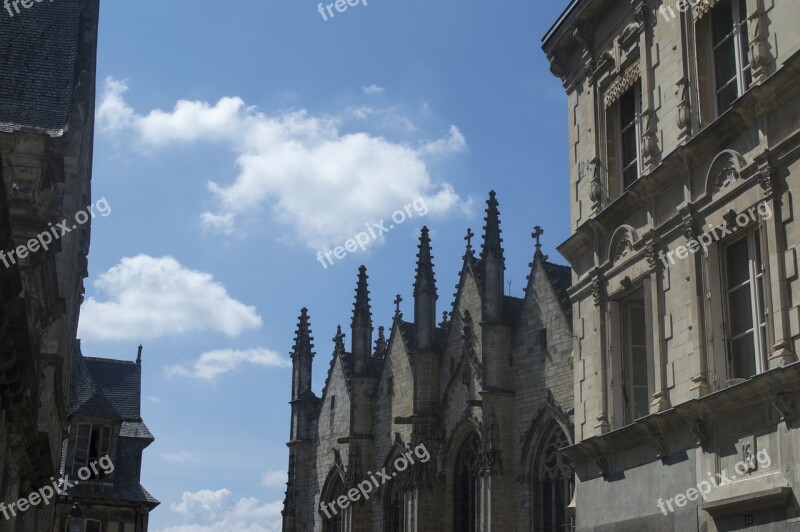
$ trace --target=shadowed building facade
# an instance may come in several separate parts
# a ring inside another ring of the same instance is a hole
[[[661,530],[665,531],[792,530],[800,529],[800,437],[796,407],[800,394],[800,281],[798,277],[800,186],[800,2],[789,0],[713,0],[671,2],[667,0],[574,0],[542,40],[553,73],[562,80],[568,98],[571,207],[571,235],[558,249],[573,267],[572,299],[575,336],[575,444],[561,451],[576,467],[576,529],[589,531]]]
[[[301,311],[292,357],[293,365],[289,475],[283,514],[283,531],[463,531],[562,530],[570,528],[569,504],[572,494],[572,466],[556,452],[572,442],[572,400],[573,396],[571,308],[567,294],[571,279],[569,269],[549,262],[538,242],[542,230],[535,231],[537,243],[523,299],[505,295],[505,261],[501,235],[498,202],[493,191],[487,203],[481,250],[476,257],[470,231],[452,306],[437,326],[437,292],[429,230],[423,227],[417,257],[412,320],[404,320],[399,295],[387,339],[381,326],[373,348],[373,325],[366,268],[359,269],[348,351],[340,328],[336,335],[326,381],[320,398],[311,391],[313,347],[308,310]],[[373,492],[342,509],[334,504],[374,476]],[[415,463],[401,468],[397,458],[411,451]],[[424,449],[431,459],[421,461],[418,449]]]
[[[67,431],[66,411],[69,389],[69,376],[87,268],[91,222],[82,224],[44,248],[34,239],[90,204],[93,143],[98,11],[98,0],[61,0],[40,3],[11,17],[4,8],[0,12],[0,186],[0,374],[0,501],[7,506],[51,483],[50,477],[58,478],[62,442]],[[55,504],[37,506],[0,520],[0,531],[51,531],[54,525]]]

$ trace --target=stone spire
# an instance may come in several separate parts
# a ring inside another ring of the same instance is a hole
[[[487,202],[484,232],[481,254],[481,259],[486,260],[488,256],[492,255],[499,259],[500,263],[504,265],[504,259],[501,234],[499,214],[499,204],[496,198],[496,194],[492,189],[489,194],[489,198]]]
[[[351,352],[353,356],[355,375],[366,375],[371,354],[372,340],[372,330],[373,332],[366,268],[363,264],[359,269],[359,273],[351,329],[352,333],[351,342]]]
[[[430,241],[428,227],[423,227],[421,231],[415,282],[414,287],[414,316],[416,347],[417,351],[424,352],[431,350],[433,346],[436,314],[436,306],[437,294],[434,275]]]
[[[302,308],[301,313],[298,319],[298,324],[295,336],[293,349],[291,355],[293,370],[293,385],[292,398],[297,399],[305,393],[311,390],[312,372],[312,363],[314,355],[313,348],[313,338],[311,335],[309,317],[307,308]]]
[[[482,277],[484,321],[495,322],[501,320],[504,291],[504,273],[505,267],[500,225],[499,207],[495,191],[491,191],[487,203],[484,231],[481,255],[483,273]]]
[[[308,312],[307,308],[302,308],[298,321],[293,348],[291,353],[292,367],[292,408],[291,441],[307,440],[311,436],[310,426],[308,420],[314,404],[314,398],[311,388],[312,383],[313,339],[311,332]]]

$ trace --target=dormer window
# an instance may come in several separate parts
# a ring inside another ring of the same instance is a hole
[[[103,479],[104,473],[101,468],[97,474],[88,465],[97,461],[102,457],[110,453],[111,439],[112,429],[111,425],[105,425],[86,423],[78,423],[77,430],[72,471],[73,476],[78,476],[78,472],[81,468],[86,467],[92,471],[91,479]]]

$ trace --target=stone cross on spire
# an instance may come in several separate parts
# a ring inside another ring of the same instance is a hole
[[[469,254],[472,250],[471,240],[476,235],[470,230],[472,229],[468,227],[467,234],[464,238],[467,243],[467,254]]]
[[[541,249],[540,237],[544,234],[544,230],[539,226],[538,225],[534,227],[534,232],[532,233],[532,237],[536,239],[536,245],[537,251]]]
[[[403,300],[400,294],[397,294],[394,303],[396,306],[395,312],[395,316],[397,317],[401,315],[400,305]]]

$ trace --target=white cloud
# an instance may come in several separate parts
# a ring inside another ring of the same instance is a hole
[[[103,114],[103,125],[110,129],[132,131],[141,147],[158,150],[172,144],[219,143],[228,146],[239,172],[232,183],[209,182],[207,186],[217,206],[201,215],[200,223],[205,229],[232,235],[244,222],[251,221],[266,207],[287,230],[286,236],[316,250],[329,249],[351,237],[367,224],[384,219],[416,198],[422,197],[431,208],[431,215],[465,214],[471,207],[471,199],[463,200],[450,183],[432,179],[429,169],[429,159],[454,155],[467,149],[466,139],[456,126],[451,126],[445,138],[431,141],[419,140],[415,146],[365,132],[341,132],[342,123],[352,117],[386,121],[386,115],[365,106],[344,110],[342,116],[316,117],[301,109],[270,116],[246,105],[240,97],[225,97],[214,103],[180,100],[171,111],[155,110],[143,115],[130,112],[122,96],[127,88],[124,82],[108,79],[100,107],[109,110]],[[392,124],[412,132],[415,127],[408,119],[402,120],[390,113]]]
[[[165,528],[161,532],[228,532],[232,531],[243,532],[272,532],[281,530],[281,512],[283,504],[280,500],[263,504],[254,498],[242,498],[235,503],[230,500],[232,494],[227,488],[214,491],[206,490],[183,493],[181,502],[169,505],[172,511],[184,516],[184,524]]]
[[[175,463],[185,463],[197,460],[198,458],[196,453],[190,451],[180,450],[182,451],[162,453],[161,452],[160,457],[165,461]]]
[[[101,131],[112,131],[127,128],[133,123],[135,114],[134,110],[125,102],[123,95],[128,90],[128,86],[124,80],[116,80],[108,76],[105,81],[105,89],[102,100],[97,110],[97,122]]]
[[[161,403],[161,398],[157,396],[153,395],[148,395],[147,398],[148,401],[153,404],[157,404]]]
[[[382,87],[381,87],[374,84],[371,85],[362,87],[363,92],[367,95],[379,94],[383,93],[385,89]]]
[[[107,300],[90,297],[84,303],[81,310],[79,334],[83,338],[101,340],[129,340],[148,339],[197,331],[212,330],[234,337],[248,329],[257,329],[263,324],[254,306],[247,306],[230,296],[222,284],[214,280],[211,274],[187,269],[171,256],[156,258],[145,255],[124,258],[109,270],[99,275],[93,285]]]
[[[431,142],[424,144],[420,151],[427,155],[438,157],[442,157],[458,153],[465,150],[467,146],[466,139],[457,127],[451,126],[447,137]]]
[[[281,471],[269,471],[262,476],[261,485],[265,487],[279,487],[284,488],[287,482],[287,471],[283,470]]]
[[[204,353],[197,359],[187,364],[180,364],[166,367],[166,373],[170,376],[177,376],[212,381],[219,375],[233,371],[245,364],[251,364],[271,367],[290,368],[292,363],[275,352],[262,348],[244,350],[224,349],[211,351]]]

